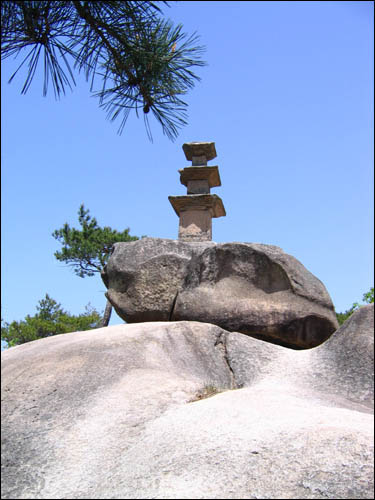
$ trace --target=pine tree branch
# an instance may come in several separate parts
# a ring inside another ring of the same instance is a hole
[[[48,78],[51,76],[56,98],[65,92],[66,85],[76,84],[67,56],[71,56],[75,62],[74,67],[85,72],[87,80],[91,79],[91,91],[93,91],[95,78],[102,78],[102,90],[94,93],[99,99],[99,103],[107,112],[107,117],[114,121],[122,113],[122,121],[119,128],[121,134],[131,109],[135,109],[137,117],[139,109],[143,109],[145,124],[148,135],[152,140],[147,114],[151,111],[167,136],[172,140],[178,136],[178,128],[186,124],[186,103],[179,98],[194,86],[194,80],[200,80],[189,68],[206,64],[197,57],[204,47],[192,47],[196,40],[194,36],[185,40],[180,25],[174,29],[169,21],[164,21],[158,17],[159,7],[153,2],[139,1],[83,2],[74,0],[65,2],[39,1],[2,1],[1,6],[1,53],[3,58],[18,54],[27,47],[32,47],[9,81],[13,79],[27,61],[29,70],[21,93],[26,93],[35,75],[40,57],[44,50],[44,75],[43,96],[47,93]],[[69,73],[64,72],[60,60],[64,61]]]

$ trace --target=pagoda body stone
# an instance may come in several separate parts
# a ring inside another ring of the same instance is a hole
[[[189,241],[212,241],[212,218],[220,217],[226,215],[224,207],[221,198],[210,193],[211,187],[216,187],[221,185],[218,166],[207,166],[207,161],[216,157],[216,150],[213,142],[192,142],[194,143],[184,143],[183,148],[186,158],[192,162],[192,166],[179,170],[180,176],[180,182],[187,187],[187,195],[177,196],[169,196],[169,200],[179,218],[179,226],[178,239]]]
[[[187,241],[212,241],[212,218],[220,217],[226,215],[224,207],[221,198],[216,195],[206,194],[192,194],[194,195],[176,196],[169,196],[169,200],[179,218],[179,229],[178,238]]]

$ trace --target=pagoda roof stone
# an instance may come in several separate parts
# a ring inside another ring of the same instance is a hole
[[[192,161],[194,157],[200,157],[204,156],[207,161],[214,159],[217,155],[214,142],[192,142],[190,143],[184,143],[182,147],[185,154],[187,160]]]
[[[169,196],[168,198],[178,217],[180,217],[180,212],[184,210],[188,210],[211,209],[213,218],[221,217],[226,215],[225,209],[222,201],[220,197],[216,195],[208,194],[189,194],[191,195],[175,196]]]
[[[219,173],[218,166],[189,166],[179,170],[180,176],[180,180],[181,184],[187,186],[188,181],[197,180],[207,180],[210,188],[213,187],[221,186],[221,181]]]

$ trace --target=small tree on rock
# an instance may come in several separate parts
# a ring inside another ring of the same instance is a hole
[[[119,242],[128,242],[138,240],[138,236],[130,236],[128,228],[120,232],[116,231],[109,227],[99,227],[95,218],[89,215],[89,210],[84,208],[84,203],[79,207],[78,218],[81,229],[71,228],[67,222],[62,228],[54,231],[51,235],[63,245],[61,251],[56,251],[54,255],[60,261],[64,262],[73,268],[76,275],[83,278],[87,276],[91,276],[101,272],[107,262],[114,243]],[[112,306],[107,299],[105,311],[102,322],[100,326],[108,326],[112,310]]]

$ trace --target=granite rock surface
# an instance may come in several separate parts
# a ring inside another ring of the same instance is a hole
[[[65,334],[28,343],[2,352],[2,498],[292,498],[351,499],[373,498],[373,337],[374,305],[361,308],[321,346],[307,350],[293,350],[199,322],[167,322],[120,325],[90,331]]]
[[[106,295],[120,317],[128,323],[151,321],[197,321],[214,324],[230,331],[235,331],[284,346],[300,349],[315,347],[326,340],[338,327],[333,305],[325,286],[296,259],[276,246],[251,243],[236,243],[192,242],[154,238],[145,238],[135,242],[115,244],[113,252],[101,276],[108,290]]]

